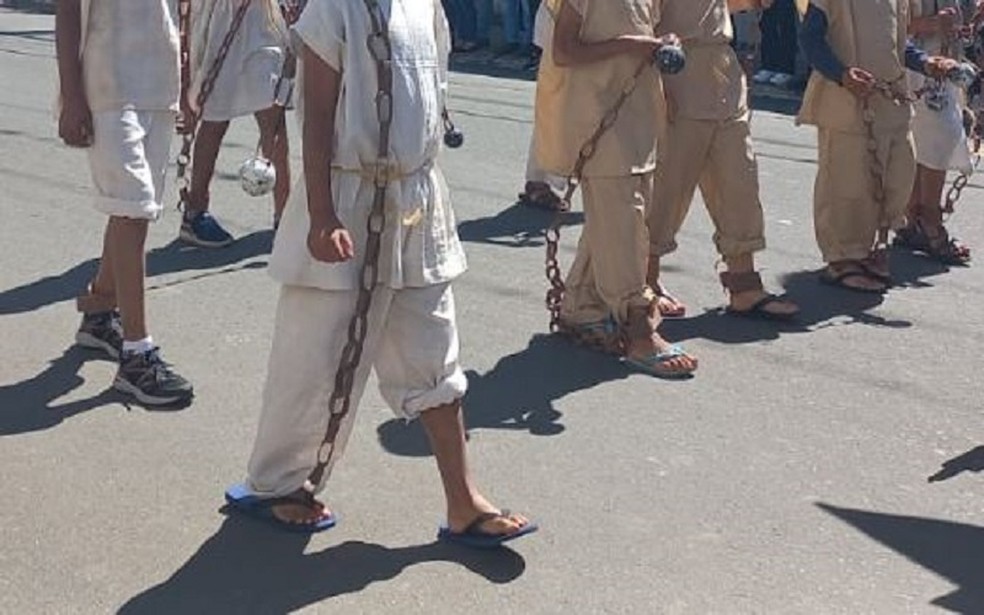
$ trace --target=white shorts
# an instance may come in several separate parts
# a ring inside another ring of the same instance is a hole
[[[175,122],[175,113],[171,111],[147,111],[124,110],[93,113],[94,140],[88,151],[91,171],[97,194],[95,201],[96,209],[110,216],[156,220],[163,209],[164,186]]]

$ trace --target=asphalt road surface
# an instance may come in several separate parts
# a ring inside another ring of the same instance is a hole
[[[61,147],[51,118],[55,79],[52,17],[0,11],[0,486],[0,613],[545,613],[984,613],[984,434],[981,357],[984,340],[984,275],[979,267],[951,271],[915,256],[895,255],[900,286],[881,301],[820,287],[811,219],[811,195],[816,155],[812,130],[795,127],[789,115],[760,111],[754,117],[770,246],[761,259],[767,283],[804,304],[802,324],[780,329],[724,316],[707,216],[697,202],[664,279],[691,306],[691,318],[665,325],[665,332],[701,358],[699,376],[687,382],[666,382],[631,373],[615,362],[545,335],[542,231],[549,218],[513,205],[522,180],[530,128],[533,85],[530,81],[455,74],[453,110],[467,134],[466,148],[443,156],[472,268],[457,284],[464,359],[472,377],[467,410],[475,472],[494,501],[532,514],[543,531],[499,553],[474,553],[437,545],[433,538],[443,515],[439,482],[418,427],[395,422],[372,387],[363,404],[353,442],[326,495],[342,519],[336,530],[308,539],[219,513],[224,487],[242,478],[258,414],[277,289],[264,270],[271,239],[271,203],[245,197],[234,181],[235,169],[256,145],[256,128],[250,120],[237,121],[222,152],[213,210],[241,240],[222,252],[190,250],[173,243],[180,217],[172,208],[152,230],[148,260],[151,328],[171,361],[198,386],[194,405],[179,411],[152,411],[128,405],[109,389],[115,366],[71,345],[78,321],[72,299],[94,272],[104,220],[90,208],[90,181],[84,154]],[[978,179],[951,224],[958,235],[984,250],[984,212]],[[569,264],[579,228],[577,216],[564,234],[562,257]]]

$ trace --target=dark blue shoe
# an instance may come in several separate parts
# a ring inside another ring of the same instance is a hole
[[[197,246],[207,248],[220,248],[230,245],[235,239],[227,232],[209,212],[203,211],[190,218],[184,217],[182,221],[179,237],[184,242]]]

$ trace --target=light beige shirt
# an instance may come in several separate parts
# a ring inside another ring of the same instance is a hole
[[[466,259],[457,234],[448,188],[435,162],[443,144],[442,110],[445,106],[450,38],[445,16],[437,0],[382,0],[392,45],[393,105],[390,157],[396,172],[403,177],[389,184],[381,263],[381,282],[393,288],[428,286],[449,281],[466,270]],[[311,0],[294,29],[298,39],[343,76],[333,135],[323,135],[335,143],[331,174],[333,203],[338,216],[354,238],[358,257],[348,263],[324,264],[311,258],[306,242],[310,224],[304,178],[300,179],[289,203],[276,238],[269,269],[274,278],[283,283],[333,290],[358,289],[358,272],[366,240],[366,225],[374,193],[371,182],[358,174],[377,159],[379,128],[375,103],[378,87],[376,67],[366,44],[372,28],[369,13],[361,0]]]
[[[825,12],[828,20],[828,42],[836,56],[848,67],[860,67],[872,73],[879,79],[904,92],[906,88],[904,56],[909,18],[909,0],[811,0],[812,4]],[[814,71],[808,84],[798,119],[802,123],[845,132],[864,133],[865,129],[861,117],[862,103],[845,88]],[[912,115],[911,104],[896,105],[879,94],[870,98],[876,117],[876,128],[880,131],[908,131]]]
[[[542,57],[537,86],[534,137],[538,162],[543,169],[553,174],[565,176],[571,174],[581,148],[596,130],[602,119],[631,81],[633,75],[644,60],[635,57],[623,56],[592,64],[561,68],[554,63],[551,44]],[[661,78],[654,68],[647,66],[612,128],[600,139],[596,152],[585,168],[584,176],[613,177],[649,172],[655,168],[657,135],[665,118],[665,101]],[[585,42],[599,42],[630,34],[653,36],[659,17],[659,0],[567,0],[582,17],[581,39]]]
[[[179,67],[179,41],[176,20],[176,0],[90,0],[82,4],[82,24],[83,38],[81,48],[84,87],[89,104],[93,112],[111,111],[124,109],[153,110],[177,110],[180,92]]]
[[[736,55],[730,45],[733,35],[727,0],[661,0],[661,16],[657,29],[658,36],[674,33],[680,37],[687,55],[687,65],[680,74],[664,76],[667,99],[673,116],[703,120],[725,120],[743,115],[747,110],[747,88],[744,72]]]
[[[273,105],[275,88],[281,73],[289,41],[287,27],[275,0],[249,0],[249,7],[228,51],[206,105],[204,119],[216,121],[224,121],[266,109]],[[206,75],[215,63],[224,40],[232,28],[241,0],[193,0],[191,58],[192,81],[189,96],[194,105]]]

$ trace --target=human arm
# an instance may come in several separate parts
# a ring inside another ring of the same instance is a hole
[[[303,160],[310,226],[307,242],[310,253],[317,260],[330,263],[346,261],[354,257],[354,246],[351,236],[337,216],[333,202],[331,179],[331,165],[334,155],[334,135],[336,112],[341,86],[341,73],[326,62],[306,44],[302,50],[304,111],[303,128]]]
[[[91,111],[84,91],[82,64],[80,51],[82,24],[81,5],[80,0],[60,0],[57,5],[55,22],[56,50],[61,96],[61,107],[59,119],[59,137],[68,145],[74,147],[87,147],[91,145],[93,132]]]
[[[582,16],[568,0],[561,5],[554,31],[553,44],[553,59],[558,66],[565,67],[588,64],[604,61],[622,55],[630,55],[637,56],[641,59],[650,58],[662,45],[674,43],[678,38],[673,34],[660,38],[642,35],[624,35],[610,40],[594,42],[586,42],[581,39],[581,32],[583,24]]]

